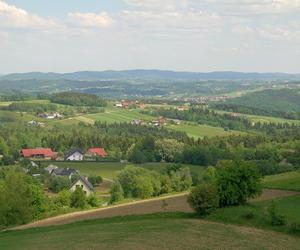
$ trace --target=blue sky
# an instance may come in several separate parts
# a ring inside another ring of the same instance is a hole
[[[149,69],[162,69],[196,71],[207,71],[228,70],[252,72],[283,72],[300,73],[300,0],[162,0],[51,0],[47,1],[27,0],[0,0],[0,74],[14,72],[43,71],[67,72],[85,70],[130,69],[142,68]]]
[[[124,7],[124,3],[120,0],[52,0],[46,1],[38,0],[7,0],[6,3],[18,6],[18,7],[37,14],[47,16],[59,16],[63,17],[65,15],[70,12],[79,12],[77,11],[86,12],[90,12],[97,11],[95,12],[110,11],[119,11]]]

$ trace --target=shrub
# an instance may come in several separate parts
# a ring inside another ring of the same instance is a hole
[[[90,176],[89,178],[88,176],[88,180],[95,188],[95,186],[99,186],[103,181],[103,178],[100,176]]]
[[[110,202],[108,203],[113,204],[120,201],[124,199],[124,194],[121,184],[117,181],[115,181],[112,186],[110,192],[111,195]]]
[[[69,188],[71,184],[71,182],[67,177],[63,177],[57,176],[51,178],[49,184],[49,190],[53,191],[53,192],[57,193],[61,191]]]
[[[134,183],[133,194],[134,197],[143,199],[150,198],[153,194],[154,191],[152,183],[150,177],[146,176],[137,176],[135,179]]]
[[[300,223],[299,223],[293,222],[295,223],[291,223],[290,226],[290,231],[294,233],[300,233]]]
[[[202,184],[192,189],[192,190],[187,199],[188,202],[193,209],[200,215],[205,215],[210,213],[219,207],[219,198],[217,189],[215,185],[211,184]]]
[[[268,212],[271,224],[274,226],[281,226],[286,224],[286,220],[284,215],[280,214],[280,212],[279,212],[275,202],[273,200],[268,208]]]
[[[70,207],[71,203],[71,192],[67,190],[63,190],[58,193],[57,197],[54,198],[54,203],[59,207]]]
[[[81,187],[76,187],[76,189],[71,195],[71,207],[78,208],[82,208],[82,209],[86,207],[87,203],[86,195],[85,194]]]
[[[91,195],[87,198],[87,202],[90,206],[94,207],[97,207],[98,205],[98,201],[95,195]]]

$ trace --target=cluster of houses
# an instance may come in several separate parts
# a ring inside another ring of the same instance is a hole
[[[63,117],[64,116],[57,112],[52,112],[50,113],[40,113],[36,115],[40,118],[47,119],[62,119]]]
[[[161,116],[151,121],[144,121],[140,119],[136,119],[131,121],[131,124],[134,125],[150,126],[161,127],[165,126],[169,123],[175,125],[179,125],[181,122],[181,120],[175,119],[167,119],[164,117]]]
[[[31,122],[30,120],[27,124],[29,125],[27,126],[41,127],[45,127],[46,126],[45,123],[40,122],[33,120]]]
[[[87,196],[91,195],[94,191],[94,187],[93,186],[89,181],[87,177],[79,175],[79,172],[76,170],[72,168],[60,168],[54,165],[49,165],[49,166],[45,168],[45,170],[48,174],[52,176],[56,176],[65,177],[71,180],[73,176],[78,176],[76,180],[76,181],[73,182],[70,188],[70,191],[73,192],[79,187],[82,188],[82,189]]]
[[[91,148],[85,153],[79,149],[74,149],[70,150],[65,154],[63,159],[67,161],[83,161],[85,157],[86,159],[103,158],[107,157],[107,154],[104,148]],[[36,148],[34,149],[22,149],[20,153],[21,153],[21,157],[31,159],[56,160],[62,160],[58,155],[58,153],[52,151],[52,149],[48,148]]]
[[[118,108],[129,109],[131,105],[132,106],[135,106],[136,108],[143,109],[145,108],[145,104],[143,103],[138,102],[140,101],[131,101],[127,100],[123,100],[120,102],[116,102],[114,106]]]

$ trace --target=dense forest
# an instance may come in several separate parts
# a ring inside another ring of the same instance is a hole
[[[215,108],[232,112],[243,113],[247,114],[260,115],[279,117],[290,119],[300,119],[300,93],[298,89],[280,89],[278,90],[266,90],[258,92],[251,93],[238,98],[230,99],[223,103],[214,104],[213,106]]]
[[[78,106],[87,106],[104,107],[108,104],[104,100],[99,98],[98,96],[91,94],[86,94],[74,92],[63,92],[52,95],[50,98],[51,102],[65,105]]]

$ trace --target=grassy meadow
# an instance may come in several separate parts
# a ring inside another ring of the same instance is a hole
[[[288,172],[280,174],[275,175],[267,176],[263,179],[263,184],[264,188],[277,189],[289,190],[296,191],[300,191],[300,171],[291,171],[293,172]]]
[[[23,231],[15,231],[0,233],[0,249],[21,250],[56,249],[154,249],[221,249],[220,246],[224,249],[299,249],[300,239],[292,236],[285,235],[280,233],[222,224],[200,220],[189,214],[179,213],[172,213],[168,214],[161,214],[119,217],[81,222],[60,226],[45,228],[31,229]]]
[[[66,167],[73,168],[79,170],[81,174],[88,175],[99,175],[103,177],[103,178],[112,179],[116,176],[117,172],[124,168],[130,164],[125,164],[118,162],[43,162],[42,164],[47,167],[50,163],[60,167]],[[167,166],[174,164],[170,163],[146,163],[144,164],[136,164],[135,166],[146,168],[152,170],[158,171],[160,172],[165,170]],[[182,165],[189,167],[191,171],[196,173],[200,176],[203,176],[205,172],[205,168],[201,166],[189,165]],[[133,166],[134,164],[129,163]]]
[[[300,205],[300,195],[295,196],[285,197],[274,199],[278,212],[284,216],[286,220],[286,225],[280,226],[275,226],[271,225],[270,218],[268,213],[268,209],[271,204],[272,200],[252,202],[242,206],[238,206],[223,208],[218,209],[213,213],[205,217],[205,219],[224,223],[229,224],[234,224],[244,226],[254,227],[263,229],[274,230],[286,233],[291,233],[300,236],[300,227],[297,231],[293,231],[291,226],[294,222],[300,225],[300,215],[299,211]]]

